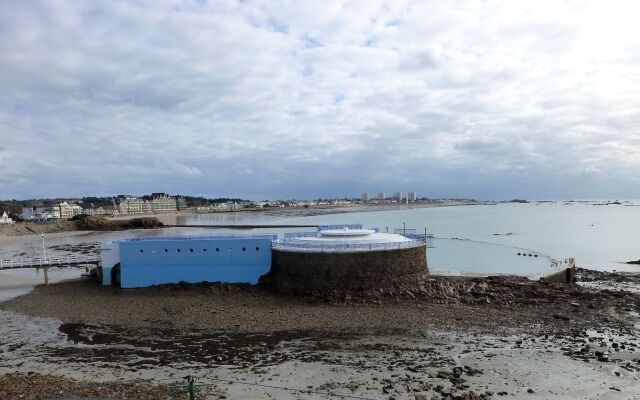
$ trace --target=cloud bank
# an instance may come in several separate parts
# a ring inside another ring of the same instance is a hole
[[[7,1],[0,10],[0,198],[163,192],[253,198],[311,198],[415,190],[419,196],[495,198],[640,198],[640,27],[635,18],[640,12],[636,3],[570,1],[502,2],[362,2],[138,1]]]

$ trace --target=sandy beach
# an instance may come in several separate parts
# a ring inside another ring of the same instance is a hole
[[[35,290],[0,304],[0,315],[4,320],[3,359],[0,372],[23,374],[12,377],[18,386],[31,373],[44,375],[36,380],[44,389],[59,385],[66,394],[86,393],[86,382],[101,383],[107,389],[96,386],[94,394],[134,380],[150,393],[167,382],[184,384],[183,375],[197,375],[200,399],[299,398],[330,398],[329,392],[375,399],[438,399],[523,398],[635,398],[640,392],[640,357],[638,335],[640,296],[615,289],[616,284],[639,285],[640,276],[580,271],[580,280],[612,284],[608,290],[584,288],[577,285],[547,284],[516,279],[467,280],[433,279],[422,293],[392,292],[374,299],[355,292],[338,298],[297,298],[272,294],[252,286],[216,284],[177,285],[131,290],[103,287],[92,281],[68,281]],[[24,331],[42,331],[45,339],[35,341],[24,338]],[[55,374],[68,380],[62,385],[47,380],[55,363]]]

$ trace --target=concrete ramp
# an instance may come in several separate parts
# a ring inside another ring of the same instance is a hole
[[[569,262],[566,267],[556,271],[541,278],[541,281],[553,282],[558,283],[575,283],[575,272],[576,274],[575,259],[569,259]]]

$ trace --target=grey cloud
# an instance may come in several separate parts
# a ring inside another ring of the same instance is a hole
[[[149,192],[158,190],[219,196],[282,197],[356,196],[362,191],[416,190],[420,195],[480,197],[631,197],[640,195],[639,180],[638,90],[634,69],[640,61],[639,42],[622,31],[637,29],[624,9],[603,11],[596,5],[537,3],[516,7],[511,3],[464,2],[464,8],[441,3],[345,4],[341,2],[226,3],[174,2],[147,4],[100,1],[81,3],[13,2],[0,10],[0,198]],[[611,24],[610,37],[597,37],[597,28]]]

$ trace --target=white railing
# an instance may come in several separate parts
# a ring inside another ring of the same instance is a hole
[[[558,260],[552,259],[551,266],[551,268],[555,270],[558,269],[571,268],[575,267],[575,259],[573,258],[566,258],[563,260]]]
[[[199,240],[225,240],[248,239],[264,239],[273,241],[277,239],[277,234],[271,234],[215,234],[213,235],[202,235],[180,236],[151,236],[145,237],[127,238],[116,240],[116,242],[133,242],[156,241],[161,241],[165,240],[174,241],[178,240],[182,241]]]
[[[319,231],[314,231],[312,232],[294,232],[284,233],[284,238],[287,239],[299,238],[310,237],[317,237],[321,236]]]
[[[334,224],[332,225],[318,225],[317,229],[318,231],[331,230],[339,230],[343,229],[356,230],[363,229],[363,225],[361,224]]]
[[[310,232],[292,232],[284,233],[284,239],[290,239],[310,237],[320,237],[322,232],[319,228],[319,230]],[[329,230],[323,227],[342,227],[347,225],[321,225],[322,230]],[[379,228],[376,227],[367,229],[376,233],[380,232]],[[362,227],[362,225],[350,225],[353,226],[358,226]],[[360,229],[362,228],[357,228]]]
[[[302,252],[329,252],[333,253],[342,252],[362,252],[376,250],[389,250],[409,248],[421,246],[426,244],[426,240],[422,238],[400,242],[378,243],[361,243],[337,244],[315,243],[304,243],[288,241],[278,241],[273,243],[273,249],[278,250]]]
[[[100,255],[70,255],[68,256],[58,256],[43,258],[36,257],[32,258],[0,259],[0,269],[34,268],[39,267],[57,266],[73,264],[94,263],[100,261]]]

